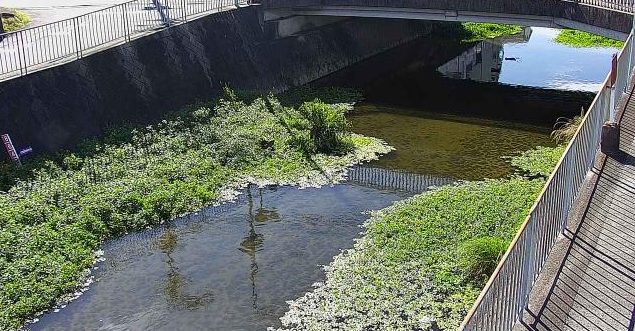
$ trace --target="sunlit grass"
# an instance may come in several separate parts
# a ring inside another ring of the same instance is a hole
[[[619,40],[612,39],[597,35],[586,32],[576,30],[568,29],[563,29],[558,35],[555,39],[556,42],[562,44],[574,47],[610,47],[621,48],[624,46],[624,42]]]
[[[2,20],[3,26],[6,32],[16,31],[25,27],[32,21],[29,15],[24,12],[17,10],[13,10],[12,12],[15,16],[11,18],[3,18]]]
[[[479,23],[468,22],[462,23],[463,29],[467,32],[467,36],[465,38],[466,41],[477,41],[486,39],[490,39],[503,36],[516,34],[522,32],[523,27],[516,25],[503,24],[487,23]]]

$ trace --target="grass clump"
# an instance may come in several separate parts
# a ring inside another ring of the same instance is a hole
[[[467,22],[462,24],[465,35],[465,40],[470,42],[496,38],[501,36],[512,35],[522,32],[523,27],[516,25],[505,24],[485,23],[481,23]]]
[[[343,106],[334,106],[326,104],[316,100],[317,101],[304,103],[298,110],[308,125],[307,128],[310,134],[311,142],[308,152],[327,152],[346,153],[351,147],[345,137],[350,126],[345,116],[347,108]]]
[[[326,281],[311,292],[290,303],[290,309],[281,319],[287,330],[328,330],[332,329],[379,330],[426,330],[436,327],[446,330],[455,329],[477,296],[494,266],[522,223],[545,180],[515,177],[504,180],[488,180],[445,186],[398,203],[384,210],[374,213],[365,226],[365,233],[353,248],[338,255],[326,269]]]
[[[146,228],[221,200],[231,198],[235,189],[249,182],[257,183],[314,185],[333,181],[349,165],[373,158],[390,150],[382,141],[349,133],[340,116],[341,110],[317,101],[307,104],[303,112],[283,106],[275,98],[257,99],[250,103],[239,101],[231,91],[225,100],[220,100],[215,107],[197,107],[181,117],[119,136],[123,142],[93,144],[82,154],[68,153],[58,161],[46,160],[25,179],[19,179],[5,192],[0,193],[0,330],[17,329],[34,314],[50,307],[66,294],[75,290],[96,258],[95,252],[103,240],[132,231]],[[310,153],[295,144],[295,133],[318,139],[320,148]],[[341,144],[350,144],[351,149],[343,154],[340,148]],[[309,125],[289,128],[288,123],[302,122]],[[318,126],[312,124],[316,117],[323,122]],[[304,117],[303,113],[312,114],[311,118]]]
[[[584,113],[579,114],[581,115],[576,116],[571,119],[565,118],[559,118],[554,126],[554,130],[552,131],[551,136],[553,140],[559,143],[568,142],[574,137],[584,118]]]
[[[468,240],[459,247],[460,256],[459,265],[468,275],[471,279],[475,279],[484,282],[491,276],[510,243],[503,238],[486,236],[487,237],[480,237]]]
[[[10,32],[18,30],[23,28],[27,26],[31,21],[29,15],[24,12],[17,10],[12,10],[11,13],[14,16],[7,18],[2,18],[2,23],[4,28],[6,32]]]
[[[559,33],[555,39],[556,42],[562,44],[569,46],[576,47],[610,47],[621,48],[624,46],[624,42],[619,40],[612,39],[605,37],[581,31],[569,29],[564,29]]]

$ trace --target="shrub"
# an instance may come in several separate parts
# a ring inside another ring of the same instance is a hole
[[[4,28],[6,32],[16,31],[25,27],[31,22],[31,18],[24,12],[17,10],[12,11],[13,16],[8,18],[2,18]]]
[[[582,109],[582,113],[578,116],[576,116],[571,119],[563,118],[564,117],[559,118],[554,126],[554,130],[552,131],[551,136],[556,142],[568,142],[574,137],[584,118],[584,112]]]
[[[479,283],[489,278],[494,271],[500,259],[505,252],[509,244],[506,240],[498,237],[479,237],[467,241],[461,245],[459,250],[460,256],[459,265],[464,271],[474,282]]]
[[[346,152],[349,148],[346,137],[349,123],[345,116],[347,110],[345,106],[329,105],[317,100],[305,103],[299,108],[299,112],[307,119],[310,124],[309,132],[314,144],[316,151],[327,154],[333,154]]]

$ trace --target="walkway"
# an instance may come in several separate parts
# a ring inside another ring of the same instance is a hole
[[[49,0],[3,0],[0,7],[12,8],[20,10],[27,13],[32,18],[31,26],[36,26],[54,22],[86,14],[87,13],[125,2],[127,0],[57,0],[53,1]]]
[[[180,24],[199,17],[217,12],[234,9],[238,5],[247,5],[247,0],[134,0],[86,13],[87,8],[96,9],[118,0],[84,0],[89,7],[80,6],[72,10],[67,10],[52,18],[65,18],[43,25],[30,27],[20,32],[7,34],[4,40],[0,39],[0,81],[10,79],[81,58],[93,53],[98,52],[149,34],[173,24]],[[50,18],[35,17],[40,23],[48,21]],[[79,3],[75,0],[64,0],[66,4]],[[68,18],[68,15],[84,13],[85,14]],[[50,7],[44,14],[51,13]]]
[[[620,156],[608,157],[598,153],[592,176],[588,178],[586,188],[570,216],[569,224],[551,252],[543,270],[530,295],[529,306],[524,312],[522,322],[517,323],[514,330],[626,330],[633,331],[635,324],[635,91],[631,89],[621,121]]]

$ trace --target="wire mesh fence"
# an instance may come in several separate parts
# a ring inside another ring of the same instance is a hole
[[[0,35],[0,81],[27,74],[32,71],[52,66],[60,62],[78,59],[93,51],[100,49],[105,46],[128,42],[135,37],[166,27],[183,22],[201,14],[221,11],[249,4],[249,0],[135,0],[68,19]]]

